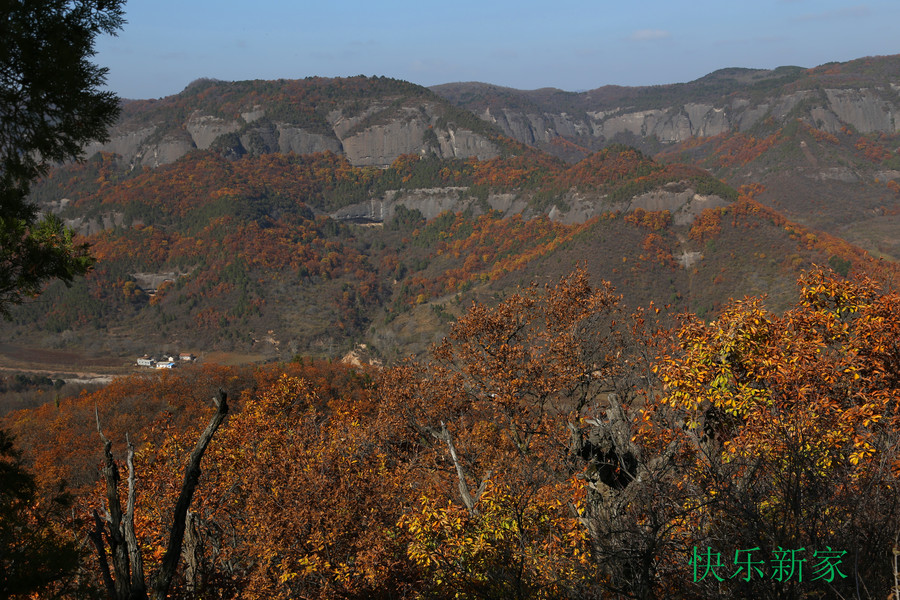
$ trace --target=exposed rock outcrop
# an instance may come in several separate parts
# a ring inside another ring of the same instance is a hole
[[[537,111],[494,106],[478,111],[480,118],[497,126],[507,135],[524,143],[535,145],[549,144],[558,137],[597,149],[616,141],[637,141],[652,139],[657,143],[672,144],[683,142],[694,137],[709,137],[732,131],[748,131],[769,117],[784,124],[791,118],[799,118],[820,129],[834,133],[844,126],[850,126],[860,133],[895,133],[900,131],[896,116],[900,111],[900,97],[890,85],[876,88],[852,89],[822,89],[781,92],[776,89],[770,95],[753,100],[743,97],[724,97],[717,102],[690,102],[640,110],[635,110],[627,105],[586,110],[579,114],[551,110]]]
[[[823,108],[833,114],[837,120],[850,125],[863,133],[877,132],[894,133],[898,131],[895,116],[898,110],[898,106],[883,99],[872,89],[852,90],[838,89],[840,90],[824,90],[828,100],[828,106]]]
[[[378,166],[390,164],[394,159],[402,154],[409,153],[421,154],[426,151],[426,144],[424,138],[427,127],[425,123],[419,120],[409,121],[397,120],[384,125],[379,125],[368,128],[361,132],[343,139],[344,152],[351,164],[362,166]]]
[[[437,155],[443,158],[466,158],[475,157],[480,160],[484,160],[496,157],[499,153],[498,147],[487,139],[468,130],[450,128],[436,135],[438,142]]]
[[[358,97],[328,88],[324,90],[309,84],[305,90],[314,98],[323,93],[334,107],[326,113],[320,110],[315,99],[306,104],[285,98],[284,94],[294,93],[296,81],[260,87],[266,91],[246,96],[247,105],[235,110],[236,97],[254,86],[253,82],[213,83],[232,105],[217,114],[215,104],[195,109],[186,117],[182,117],[192,104],[178,96],[150,103],[144,108],[133,107],[126,118],[111,131],[111,139],[105,144],[94,143],[84,149],[88,157],[99,151],[119,154],[133,166],[154,167],[174,161],[193,149],[213,149],[229,156],[256,155],[273,152],[307,154],[327,151],[344,154],[354,166],[389,166],[399,155],[433,153],[442,158],[490,158],[498,155],[497,132],[485,135],[492,128],[479,124],[474,127],[459,123],[460,112],[425,89],[403,83],[384,83],[379,79],[369,79],[355,85],[388,88],[384,93],[365,93]],[[273,95],[272,105],[265,105],[266,94]],[[326,88],[332,80],[325,80],[321,85]],[[182,94],[191,94],[190,88]]]
[[[207,115],[194,114],[187,122],[185,127],[191,136],[196,148],[201,149],[206,149],[210,148],[215,140],[221,136],[228,133],[232,133],[240,129],[241,125],[235,121],[229,122],[219,118]]]
[[[146,140],[152,136],[157,130],[157,126],[152,126],[130,131],[112,132],[110,140],[104,144],[97,142],[92,143],[85,147],[84,151],[86,156],[90,156],[102,151],[121,155],[127,162],[133,162],[137,154]]]
[[[297,154],[307,154],[328,151],[339,153],[343,150],[340,141],[336,138],[309,132],[299,128],[284,124],[277,124],[277,145],[278,151],[285,153],[293,152]]]
[[[486,200],[480,200],[470,194],[467,187],[445,187],[441,188],[387,191],[382,197],[342,208],[329,215],[337,220],[380,223],[388,222],[393,218],[398,206],[419,211],[425,219],[433,219],[445,211],[456,212],[468,211],[478,215],[488,210],[496,210],[506,216],[518,214],[528,217],[546,214],[553,220],[568,224],[583,222],[593,217],[612,211],[630,212],[640,208],[649,211],[670,211],[676,224],[689,224],[705,209],[728,205],[729,201],[714,195],[699,195],[691,188],[675,190],[659,189],[622,202],[611,202],[602,194],[571,191],[562,198],[562,203],[537,210],[532,206],[530,193],[491,193]]]
[[[372,126],[343,139],[339,138],[339,130],[346,132],[352,129],[351,120],[340,121],[332,136],[311,132],[300,127],[278,122],[273,129],[264,127],[248,128],[238,138],[246,152],[253,154],[275,152],[305,154],[328,151],[345,154],[353,166],[388,166],[401,154],[433,152],[443,158],[470,158],[488,159],[499,155],[499,149],[495,143],[483,136],[465,129],[452,127],[434,132],[434,137],[426,135],[434,129],[433,119],[398,120]],[[227,122],[208,115],[197,115],[186,123],[186,136],[173,131],[157,141],[152,141],[158,128],[152,127],[118,134],[105,144],[93,143],[84,150],[88,157],[100,151],[118,154],[131,163],[152,167],[173,162],[193,149],[209,149],[222,136],[240,131],[243,126],[237,122]]]

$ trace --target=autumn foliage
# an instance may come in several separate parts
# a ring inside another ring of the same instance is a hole
[[[888,590],[892,576],[886,557],[896,543],[898,510],[897,477],[900,473],[898,393],[895,362],[898,358],[893,313],[900,308],[900,296],[865,277],[848,283],[820,270],[806,274],[800,281],[800,298],[795,308],[780,316],[767,312],[756,298],[733,303],[717,321],[707,324],[689,317],[677,332],[677,350],[665,356],[656,369],[666,390],[663,399],[684,419],[684,443],[697,458],[694,476],[702,480],[710,501],[700,520],[690,527],[697,533],[704,528],[709,540],[728,540],[745,548],[759,547],[765,552],[786,547],[840,547],[853,557],[852,578],[872,589]],[[799,582],[786,588],[761,581],[752,587],[754,597],[775,597],[778,586],[800,597]]]
[[[144,398],[184,395],[194,385],[204,397],[216,381],[234,388],[235,410],[209,447],[191,514],[173,598],[565,598],[569,597],[816,598],[868,589],[867,597],[885,598],[892,583],[892,553],[900,520],[897,479],[900,474],[900,334],[900,295],[882,282],[862,276],[848,281],[820,268],[802,276],[796,306],[780,315],[769,312],[758,298],[734,301],[711,323],[688,314],[671,330],[654,307],[630,312],[607,283],[593,285],[582,268],[552,286],[523,288],[492,307],[474,303],[427,359],[363,373],[325,363],[284,365],[239,372],[208,369],[118,386],[58,408],[54,427],[61,432],[77,431],[80,407],[100,402],[110,431],[122,436],[130,425],[116,422],[110,410],[117,403],[139,401],[126,390],[149,386]],[[139,476],[136,528],[147,562],[160,559],[183,460],[209,410],[199,398],[172,414],[161,413],[143,437],[134,463]],[[755,549],[765,569],[779,548],[845,550],[840,577],[827,582],[814,578],[812,557],[802,577],[735,577],[734,551]],[[24,412],[9,421],[42,469],[53,469],[54,456],[45,453]],[[721,578],[699,578],[691,563],[698,548],[722,555]],[[79,491],[80,510],[90,509],[103,494],[87,486]]]

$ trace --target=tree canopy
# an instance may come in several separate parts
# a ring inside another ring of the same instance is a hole
[[[899,295],[887,281],[859,274],[848,280],[821,268],[802,275],[795,305],[783,313],[771,312],[756,298],[733,301],[712,321],[686,314],[672,329],[662,309],[628,310],[608,282],[593,285],[582,269],[552,285],[524,287],[490,307],[475,303],[426,358],[379,369],[311,361],[238,368],[204,364],[152,377],[119,378],[103,390],[12,415],[8,427],[19,436],[40,486],[62,475],[82,485],[74,491],[76,512],[90,513],[104,497],[115,507],[113,458],[107,458],[106,481],[92,483],[88,472],[96,457],[95,414],[118,439],[133,431],[134,453],[118,471],[135,482],[132,530],[147,572],[164,563],[188,450],[198,437],[204,401],[217,385],[229,385],[234,410],[210,445],[184,530],[183,561],[168,590],[171,598],[518,598],[753,599],[887,598],[895,584],[900,462]],[[85,558],[83,582],[97,590],[132,580],[124,567],[100,581],[100,569]],[[113,536],[116,528],[94,528],[95,538]],[[65,434],[65,447],[45,441]],[[59,531],[74,531],[73,523],[59,522]]]
[[[44,282],[57,278],[67,282],[88,270],[91,264],[86,246],[77,244],[59,220],[52,217],[39,218],[37,208],[26,199],[31,183],[45,172],[51,163],[80,158],[85,143],[106,138],[107,130],[119,114],[118,98],[113,92],[102,90],[107,70],[91,62],[96,38],[101,34],[114,34],[123,24],[123,0],[7,0],[0,4],[0,314],[6,316],[10,305],[38,292]]]
[[[0,315],[7,317],[9,306],[39,292],[44,282],[57,278],[69,283],[75,276],[85,273],[92,264],[85,244],[75,244],[72,235],[54,215],[40,218],[37,209],[27,198],[31,183],[45,173],[51,163],[79,158],[84,144],[102,138],[119,113],[118,99],[113,92],[101,90],[107,70],[90,62],[98,34],[115,32],[122,26],[124,0],[3,0],[0,4]],[[0,589],[3,596],[31,594],[69,574],[77,565],[78,553],[74,544],[58,538],[48,521],[51,510],[41,506],[35,480],[24,470],[8,436],[0,430],[0,568]],[[62,495],[49,504],[57,505]]]

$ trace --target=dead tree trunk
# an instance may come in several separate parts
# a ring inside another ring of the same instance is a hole
[[[98,416],[97,428],[104,445],[104,460],[103,475],[106,482],[107,512],[105,519],[94,513],[95,528],[89,535],[97,551],[102,576],[110,600],[147,600],[148,592],[143,567],[143,560],[134,530],[135,476],[133,461],[134,448],[129,439],[127,452],[128,482],[126,508],[123,514],[118,492],[120,476],[112,456],[111,443],[102,433]],[[181,552],[187,514],[200,477],[200,463],[207,447],[227,415],[227,394],[220,390],[216,403],[217,410],[193,449],[173,515],[167,547],[158,571],[151,580],[149,596],[152,600],[162,600],[166,598],[176,571]],[[108,555],[112,561],[112,571],[110,571]]]
[[[189,593],[193,593],[199,591],[202,587],[202,582],[200,581],[201,567],[201,558],[203,549],[203,545],[200,535],[200,518],[194,513],[188,510],[186,521],[185,535],[182,552],[185,564],[184,570],[185,586],[185,590]]]
[[[489,471],[482,480],[473,498],[467,483],[465,472],[456,452],[451,435],[444,422],[441,420],[441,430],[437,431],[431,428],[428,429],[434,437],[446,443],[448,447],[452,461],[457,473],[460,494],[470,516],[479,516],[480,513],[477,507],[478,502],[485,491],[492,473]]]

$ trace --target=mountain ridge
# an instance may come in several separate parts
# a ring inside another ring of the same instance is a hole
[[[852,240],[877,256],[900,260],[900,246],[889,230],[900,198],[900,54],[828,63],[813,68],[781,67],[771,70],[733,68],[716,71],[688,83],[638,88],[602,88],[581,93],[539,93],[474,85],[454,84],[432,88],[458,105],[471,110],[513,138],[573,162],[612,143],[623,143],[639,148],[664,162],[672,160],[700,166],[734,187],[756,183],[765,186],[756,198],[800,223]]]
[[[397,80],[357,77],[344,79],[312,78],[293,80],[226,82],[202,79],[191,84],[178,94],[158,100],[131,100],[124,103],[121,121],[111,130],[109,142],[93,144],[84,150],[87,156],[104,151],[121,155],[134,166],[157,166],[170,163],[193,149],[222,149],[235,155],[256,155],[274,152],[305,154],[326,151],[345,153],[353,165],[387,166],[401,154],[433,152],[442,157],[466,158],[472,156],[487,158],[499,155],[505,143],[497,129],[454,107],[425,88]]]
[[[197,82],[181,94],[158,101],[128,102],[111,141],[83,163],[63,166],[35,186],[33,200],[87,235],[99,260],[94,273],[68,290],[56,285],[43,296],[50,306],[22,306],[6,336],[52,347],[96,347],[113,354],[182,343],[193,349],[237,350],[282,360],[299,353],[330,356],[364,342],[385,358],[424,351],[471,299],[494,301],[521,284],[563,274],[575,262],[587,260],[594,278],[610,280],[633,301],[712,314],[730,297],[766,293],[777,307],[790,295],[799,270],[828,262],[843,272],[870,267],[864,252],[753,202],[772,192],[752,176],[770,164],[794,170],[791,153],[782,164],[772,153],[794,143],[802,159],[829,146],[843,150],[859,143],[856,135],[774,122],[748,132],[729,132],[670,146],[665,161],[619,144],[592,151],[558,135],[557,147],[586,155],[574,164],[508,137],[498,127],[414,84],[381,78],[311,79],[299,81]],[[759,72],[728,70],[710,79],[751,79]],[[726,174],[729,186],[704,169]],[[770,77],[794,77],[791,69]],[[492,151],[480,157],[477,143]],[[895,205],[882,202],[889,217]]]

